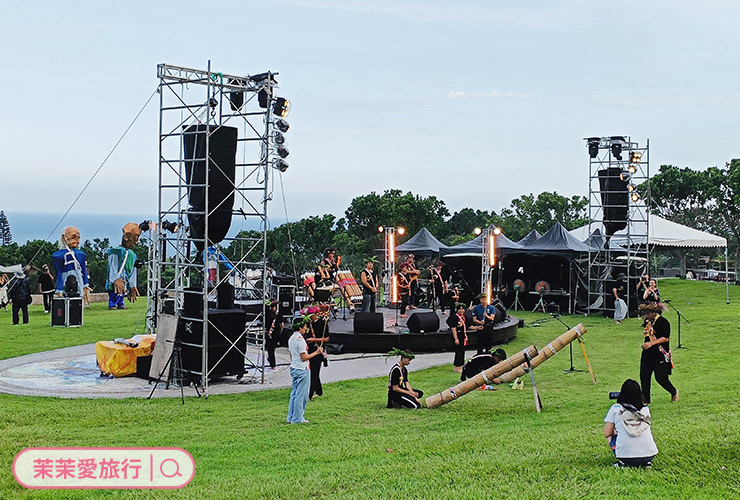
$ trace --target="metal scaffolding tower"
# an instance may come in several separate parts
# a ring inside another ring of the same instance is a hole
[[[650,204],[649,171],[649,139],[643,148],[626,136],[586,137],[590,157],[589,168],[589,225],[588,288],[588,313],[601,312],[608,315],[614,313],[613,285],[621,273],[625,274],[626,298],[629,314],[634,315],[637,307],[636,284],[641,274],[647,270],[649,261],[648,228],[648,212]]]
[[[156,325],[156,316],[166,312],[178,316],[178,338],[184,322],[189,333],[195,332],[184,345],[201,357],[182,369],[184,379],[201,385],[207,397],[209,380],[216,376],[240,374],[250,367],[264,379],[264,332],[265,302],[271,290],[266,259],[268,220],[268,202],[272,199],[274,174],[287,168],[283,133],[289,127],[282,117],[286,115],[290,102],[274,95],[277,73],[240,76],[212,71],[210,61],[206,71],[163,64],[158,65],[160,107],[159,116],[159,194],[153,269],[155,288],[152,321]],[[214,323],[222,289],[225,297],[232,292],[238,303],[251,305],[252,311],[236,333],[222,323]],[[230,237],[232,220],[240,220],[242,229],[235,237]],[[236,369],[225,364],[236,355],[245,362]]]

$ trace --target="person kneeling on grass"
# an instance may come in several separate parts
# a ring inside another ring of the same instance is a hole
[[[614,463],[614,467],[651,467],[653,459],[658,452],[651,430],[651,418],[649,408],[644,405],[642,393],[639,382],[628,378],[622,385],[616,404],[612,405],[605,419],[604,435],[618,460]]]
[[[415,356],[410,350],[402,350],[395,348],[387,353],[387,357],[400,356],[399,362],[393,366],[389,374],[388,393],[388,399],[387,408],[410,408],[417,409],[421,407],[420,399],[423,395],[423,391],[413,389],[408,381],[408,374],[407,367]]]
[[[494,366],[507,358],[506,352],[503,349],[499,348],[491,352],[485,352],[477,354],[470,358],[464,365],[461,375],[461,381],[471,378],[480,373]],[[496,378],[491,381],[495,384],[499,384],[500,380]]]

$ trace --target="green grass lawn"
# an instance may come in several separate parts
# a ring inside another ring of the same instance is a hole
[[[306,415],[312,424],[299,427],[285,424],[289,390],[275,390],[188,400],[183,407],[179,399],[71,400],[0,395],[0,497],[5,498],[288,498],[400,498],[468,499],[509,498],[709,498],[740,498],[740,385],[737,359],[740,347],[740,287],[731,287],[732,304],[726,306],[724,286],[715,283],[661,280],[661,291],[692,323],[682,325],[682,342],[688,349],[676,349],[676,313],[666,313],[674,329],[672,344],[676,366],[672,380],[680,392],[680,402],[671,404],[669,395],[653,382],[653,433],[660,451],[652,470],[619,470],[612,467],[613,458],[602,437],[603,419],[610,405],[606,392],[619,389],[625,378],[637,379],[642,331],[638,318],[614,326],[609,318],[565,316],[566,324],[583,323],[589,332],[583,337],[599,383],[594,387],[588,373],[562,373],[570,365],[567,348],[535,370],[545,410],[537,415],[528,379],[524,390],[477,391],[435,410],[386,410],[385,378],[340,382],[325,386],[325,396],[309,403]],[[65,491],[26,490],[15,483],[10,469],[15,454],[27,446],[172,446],[186,448],[195,458],[198,470],[192,483],[182,490],[164,491],[69,490]],[[127,311],[106,311],[101,303],[86,313],[84,328],[64,329],[43,326],[49,319],[35,307],[28,327],[11,327],[10,312],[0,312],[0,358],[121,336],[143,329],[144,301]],[[449,365],[416,372],[410,364],[412,384],[431,395],[459,382]],[[506,349],[510,354],[533,343],[542,347],[565,330],[561,324],[550,319],[538,327],[525,327]],[[586,369],[576,344],[574,351],[576,368]],[[522,312],[528,324],[546,315]]]

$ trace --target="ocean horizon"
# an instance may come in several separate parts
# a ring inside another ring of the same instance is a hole
[[[79,227],[82,241],[89,240],[108,238],[113,246],[119,244],[122,236],[122,227],[129,222],[139,223],[145,220],[151,220],[156,217],[151,215],[71,213],[62,219],[63,213],[44,213],[9,211],[4,211],[9,223],[13,242],[22,245],[32,240],[41,240],[55,242],[59,240],[64,227],[69,226]],[[240,230],[249,228],[244,227],[235,219],[232,224],[227,237],[234,237]]]

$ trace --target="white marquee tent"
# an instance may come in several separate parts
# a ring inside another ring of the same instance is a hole
[[[721,237],[676,223],[662,218],[656,215],[648,215],[648,242],[650,246],[696,248],[725,248],[725,277],[729,276],[727,265],[727,242],[726,238]],[[611,245],[625,245],[627,241],[627,230],[631,235],[640,234],[645,234],[644,223],[631,221],[627,228],[614,234],[611,238]],[[586,225],[568,232],[580,241],[586,241],[589,237],[589,226]],[[592,230],[599,229],[603,235],[605,230],[600,224],[590,226]],[[729,303],[729,289],[728,280],[726,280],[727,303]],[[633,243],[640,244],[644,243],[632,236]]]

